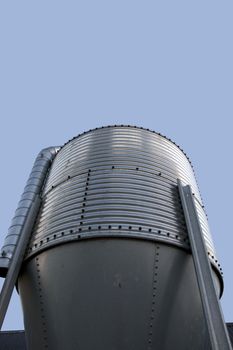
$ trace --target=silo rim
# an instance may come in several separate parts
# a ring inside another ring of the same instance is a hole
[[[174,141],[161,133],[155,131],[148,128],[141,127],[134,125],[118,124],[120,125],[117,124],[113,125],[108,125],[94,128],[87,131],[85,131],[79,134],[66,142],[61,146],[59,151],[58,152],[62,150],[64,146],[65,146],[72,141],[78,138],[91,132],[93,132],[97,130],[111,128],[128,128],[142,130],[152,133],[164,138],[165,139],[170,142],[178,148],[184,155],[190,164],[194,171],[193,166],[189,157],[188,156],[180,146]]]

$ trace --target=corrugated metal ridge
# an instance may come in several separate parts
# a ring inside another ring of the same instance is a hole
[[[97,127],[92,129],[90,129],[79,134],[70,139],[61,146],[59,152],[69,143],[74,140],[82,136],[95,131],[98,130],[110,128],[131,128],[143,130],[157,135],[164,138],[165,139],[170,142],[178,148],[184,155],[186,157],[192,168],[193,172],[202,202],[204,204],[202,196],[200,191],[195,172],[195,170],[190,159],[184,150],[174,141],[170,138],[163,134],[150,129],[134,125],[120,124],[112,124],[114,125],[109,125]],[[206,213],[207,219],[208,217]]]
[[[87,131],[85,131],[77,135],[71,139],[69,140],[62,146],[61,147],[59,151],[61,151],[63,147],[73,140],[78,138],[82,136],[83,135],[87,134],[96,130],[111,128],[131,128],[140,129],[146,131],[148,131],[152,133],[162,137],[169,141],[181,150],[188,160],[190,164],[192,167],[193,169],[193,166],[190,159],[181,147],[175,142],[166,136],[160,133],[155,131],[148,128],[141,127],[133,125],[126,125],[122,124],[118,125],[117,124],[115,125],[110,125],[99,127],[94,128]]]
[[[151,212],[154,206],[152,193],[144,201],[142,193],[156,184],[156,193],[160,190],[162,195],[165,195],[167,185],[172,183],[176,186],[177,177],[181,176],[188,183],[192,183],[198,208],[199,216],[210,258],[218,270],[220,265],[215,257],[215,252],[199,190],[192,165],[186,154],[175,142],[163,135],[145,128],[127,125],[110,125],[89,130],[74,137],[62,146],[56,158],[51,172],[45,186],[42,197],[44,208],[39,220],[34,227],[34,243],[29,248],[29,255],[35,250],[49,245],[58,243],[60,235],[73,240],[74,236],[85,238],[90,237],[89,226],[93,235],[93,230],[99,232],[98,226],[102,216],[106,217],[102,229],[106,230],[109,225],[120,225],[120,216],[122,220],[122,224],[127,226],[133,224],[127,220],[131,216],[135,219],[144,236],[153,236],[147,234],[147,230],[160,230],[160,225],[154,225],[151,219]],[[86,182],[87,170],[92,174],[91,179],[96,181],[88,185],[88,202],[91,201],[85,211],[85,221],[76,218],[76,211],[81,211],[82,197],[85,193],[82,181]],[[164,227],[172,237],[173,233],[177,230],[181,233],[183,227],[173,224],[174,216],[171,209],[165,210],[157,200],[157,208],[156,212],[158,216],[160,207],[167,216],[167,223]],[[138,218],[139,212],[135,206],[132,210],[132,202],[138,199],[141,203],[143,199],[143,208],[144,218]],[[86,159],[86,152],[89,152],[89,143],[94,142],[95,146]],[[121,234],[133,237],[132,231],[128,232],[122,227]],[[97,209],[100,204],[97,200],[97,195],[101,195],[102,207],[101,211]],[[175,169],[169,158],[163,157],[163,149],[175,164]],[[158,176],[163,178],[163,185],[157,183]],[[128,217],[122,214],[122,210],[128,211]],[[113,169],[117,174],[111,174],[109,169]],[[78,156],[78,172],[75,160]],[[179,171],[180,175],[175,174],[174,169]],[[119,205],[124,197],[124,205]],[[63,227],[61,223],[66,223],[68,227]],[[113,139],[112,146],[107,144]],[[131,199],[125,199],[131,193]],[[75,199],[77,195],[81,196],[79,200]],[[116,200],[119,207],[113,205]],[[130,143],[125,142],[130,136]],[[47,220],[46,235],[44,231]],[[56,199],[56,209],[53,203]],[[123,187],[123,194],[119,189]],[[130,181],[125,177],[129,175]],[[142,179],[147,181],[142,184]],[[62,213],[64,208],[67,213]],[[77,230],[77,224],[81,226]],[[130,192],[125,189],[129,187]],[[68,234],[67,230],[73,232]],[[147,201],[151,198],[152,202]]]

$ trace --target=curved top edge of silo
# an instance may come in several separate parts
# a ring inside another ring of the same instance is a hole
[[[151,133],[155,134],[162,137],[176,146],[185,156],[189,162],[194,171],[193,166],[189,157],[179,145],[171,139],[161,133],[155,131],[148,128],[141,127],[134,125],[120,124],[117,124],[113,125],[109,125],[97,127],[81,133],[75,136],[71,139],[64,143],[65,144],[61,146],[60,150],[62,150],[62,148],[75,139],[76,139],[82,136],[95,131],[97,130],[111,128],[126,128],[137,129],[147,131]]]
[[[157,132],[148,128],[142,127],[136,125],[122,124],[114,124],[112,125],[107,125],[94,128],[90,129],[79,134],[70,139],[61,146],[60,145],[60,150],[56,153],[58,153],[68,144],[74,140],[82,136],[95,131],[98,130],[110,128],[128,128],[142,130],[147,131],[153,134],[155,134],[161,137],[170,142],[179,149],[186,158],[190,165],[193,171],[194,177],[195,177],[198,189],[199,189],[199,186],[197,180],[196,173],[192,163],[190,159],[184,150],[174,141],[170,138],[163,134],[159,132]],[[204,203],[200,190],[199,190],[200,196],[202,203]]]

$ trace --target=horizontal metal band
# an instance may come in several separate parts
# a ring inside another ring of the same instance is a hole
[[[129,229],[130,228],[125,226],[114,225],[109,228],[109,225],[101,225],[103,226],[87,227],[79,228],[77,231],[69,230],[66,232],[62,232],[59,234],[51,235],[34,243],[34,245],[29,247],[27,254],[27,259],[40,252],[46,249],[52,248],[57,245],[64,244],[74,240],[104,238],[114,238],[124,237],[130,239],[137,239],[150,240],[164,243],[174,245],[187,250],[190,250],[190,245],[187,236],[182,237],[177,235],[171,234],[158,230],[150,229],[143,227],[135,225]]]

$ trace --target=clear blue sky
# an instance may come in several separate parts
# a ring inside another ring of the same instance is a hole
[[[23,1],[2,1],[0,5],[0,138],[1,160],[0,185],[0,241],[4,238],[37,153],[44,147],[62,144],[82,131],[107,124],[133,124],[153,129],[166,135],[182,146],[192,160],[206,208],[215,245],[225,275],[225,291],[222,300],[224,314],[227,321],[233,321],[232,247],[233,243],[232,220],[232,200],[233,196],[232,175],[233,166],[232,157],[233,73],[233,47],[232,43],[233,23],[233,1],[200,0],[192,1],[128,1],[101,1]],[[23,329],[19,299],[15,293],[3,329]]]

